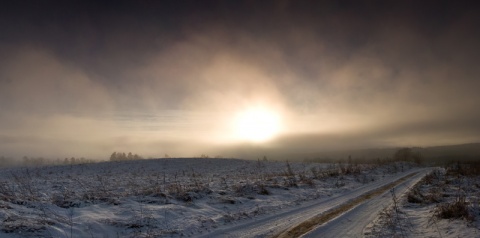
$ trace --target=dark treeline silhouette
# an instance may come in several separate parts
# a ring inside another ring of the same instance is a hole
[[[142,157],[137,154],[133,154],[130,152],[127,154],[123,152],[113,152],[111,155],[109,160],[112,161],[118,161],[135,160],[139,160],[144,158]]]
[[[13,158],[9,157],[1,156],[0,159],[0,167],[7,167],[17,165],[20,163]]]
[[[351,156],[344,159],[335,158],[326,156],[323,157],[307,159],[304,159],[303,162],[330,163],[334,163],[332,164],[339,163],[346,163],[365,164],[383,164],[391,161],[393,160],[389,157],[359,157],[355,157]]]
[[[24,166],[40,166],[53,165],[82,164],[99,162],[92,159],[87,159],[83,157],[77,158],[74,157],[62,159],[58,158],[54,159],[42,157],[32,157],[24,156],[20,159],[16,159],[11,157],[0,156],[0,167]]]
[[[334,163],[345,162],[351,158],[356,163],[381,163],[397,161],[402,161],[413,162],[428,165],[443,165],[458,161],[461,162],[476,163],[480,162],[480,143],[472,143],[468,144],[464,144],[444,146],[424,147],[383,148],[375,149],[366,149],[339,151],[319,152],[317,155],[313,154],[307,154],[297,156],[299,157],[304,157],[303,161],[308,162]],[[291,160],[295,160],[293,156]]]
[[[422,155],[420,151],[412,149],[413,148],[402,148],[400,149],[399,149],[394,153],[393,158],[396,161],[400,161],[413,162],[419,164],[422,162]]]

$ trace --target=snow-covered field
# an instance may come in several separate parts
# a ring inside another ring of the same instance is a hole
[[[397,202],[387,206],[373,222],[365,230],[364,237],[480,237],[480,168],[478,164],[455,164],[450,166],[446,169],[440,168],[435,169],[425,177],[405,195],[397,198]]]
[[[369,196],[366,200],[364,195],[359,196],[354,200],[360,200],[357,205],[322,224],[317,226],[302,237],[308,238],[312,237],[313,238],[320,237],[324,238],[349,237],[360,237],[363,233],[365,229],[378,215],[382,210],[385,207],[392,203],[392,200],[390,194],[392,190],[396,194],[404,194],[424,177],[431,169],[429,168],[418,169],[413,169],[400,179],[398,179],[386,186],[380,187],[380,189],[374,190],[375,195]],[[350,205],[349,203],[345,203],[340,208]]]
[[[0,169],[0,237],[198,237],[225,236],[250,229],[250,224],[279,221],[295,211],[309,210],[332,206],[343,198],[348,199],[391,182],[415,170],[410,164],[400,163],[377,165],[298,163],[225,159],[194,158],[190,159],[165,159],[113,162],[90,164]],[[267,232],[247,233],[242,236],[248,237],[257,234],[272,234]],[[278,225],[278,229],[289,228]],[[381,227],[383,233],[387,228]]]

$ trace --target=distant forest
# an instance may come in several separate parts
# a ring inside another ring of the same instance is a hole
[[[442,165],[454,162],[480,162],[480,143],[470,143],[457,145],[429,147],[423,147],[386,148],[374,149],[352,150],[297,154],[286,155],[280,156],[268,155],[269,160],[284,160],[310,162],[335,163],[341,162],[350,163],[382,163],[390,161],[407,161],[419,163],[427,165]],[[109,157],[102,160],[95,160],[82,157],[72,157],[51,159],[42,157],[30,157],[26,156],[19,158],[0,156],[0,167],[21,166],[67,165],[112,161],[121,161],[145,159],[141,156],[130,152],[113,152]],[[208,156],[202,154],[199,158],[208,158]],[[262,153],[258,158],[267,158]],[[164,158],[170,158],[166,154]]]

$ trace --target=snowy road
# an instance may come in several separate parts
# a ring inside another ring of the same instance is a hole
[[[404,177],[418,173],[404,182],[399,186],[398,190],[405,189],[409,184],[413,184],[422,177],[428,171],[424,169],[414,169],[382,180],[376,181],[349,192],[332,197],[328,197],[312,201],[301,206],[290,209],[282,212],[257,219],[250,220],[244,223],[239,224],[218,229],[208,234],[204,234],[198,237],[268,237],[277,235],[282,232],[301,223],[349,202],[358,197],[394,182]],[[342,215],[339,219],[326,224],[325,229],[320,227],[311,233],[311,237],[328,237],[322,234],[327,230],[333,234],[338,238],[338,234],[334,234],[341,225],[336,226],[333,224],[344,221],[341,219],[358,219],[353,215]],[[356,234],[361,234],[363,227],[369,222],[361,220],[363,222],[354,222],[352,232]],[[358,214],[370,215],[372,220],[378,212],[366,212],[369,208],[365,208],[366,210],[361,210]],[[379,210],[385,206],[373,204],[373,206],[378,206]],[[384,201],[386,205],[389,202],[386,196]],[[353,211],[364,206],[363,204],[352,210]],[[365,203],[367,204],[377,198],[375,198]]]
[[[335,237],[362,237],[363,230],[369,223],[373,221],[381,210],[393,203],[391,191],[389,190],[378,196],[372,198],[341,215],[335,218],[329,222],[318,227],[301,237],[307,238],[320,237],[324,238]],[[421,180],[429,170],[425,170],[396,186],[394,190],[397,198],[398,198],[407,192],[409,188]]]

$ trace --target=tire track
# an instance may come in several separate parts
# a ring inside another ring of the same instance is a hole
[[[273,237],[278,238],[283,238],[298,237],[310,231],[316,227],[325,223],[360,204],[391,189],[400,184],[419,173],[420,172],[416,172],[405,176],[395,181],[385,185],[361,195],[339,206],[329,210],[323,213],[313,217],[303,222],[280,233],[273,236]]]

